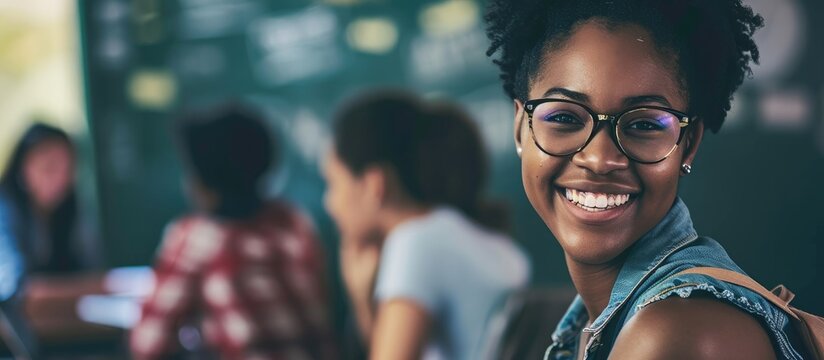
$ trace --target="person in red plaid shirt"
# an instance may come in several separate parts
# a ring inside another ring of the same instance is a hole
[[[238,105],[228,105],[215,110],[183,118],[178,129],[180,147],[188,175],[187,186],[197,212],[172,223],[166,231],[154,270],[156,279],[155,289],[143,305],[142,318],[131,333],[130,347],[136,359],[165,358],[181,352],[178,333],[185,324],[197,324],[203,339],[200,350],[215,354],[224,359],[327,359],[336,356],[327,308],[327,295],[323,254],[308,220],[284,201],[264,201],[259,190],[259,182],[272,161],[272,142],[260,116]]]

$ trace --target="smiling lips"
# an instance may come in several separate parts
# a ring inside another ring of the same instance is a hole
[[[571,202],[581,208],[591,212],[597,212],[612,209],[623,205],[628,202],[630,198],[630,194],[619,194],[597,193],[580,191],[567,188],[565,191],[565,197]]]

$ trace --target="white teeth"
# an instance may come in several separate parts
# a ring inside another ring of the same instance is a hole
[[[601,193],[583,192],[573,189],[565,189],[565,197],[570,201],[582,208],[589,211],[600,211],[620,206],[626,203],[630,198],[629,194],[611,194]]]
[[[596,207],[601,208],[606,208],[608,204],[608,201],[607,196],[602,194],[597,196],[596,205]]]
[[[584,205],[588,207],[595,207],[596,203],[596,199],[594,194],[592,193],[587,193],[585,199],[586,199]]]

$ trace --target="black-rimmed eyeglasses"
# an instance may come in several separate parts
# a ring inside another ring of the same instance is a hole
[[[595,136],[601,122],[609,122],[612,126],[611,137],[620,151],[629,158],[640,163],[656,163],[664,160],[675,150],[683,137],[685,128],[695,120],[688,115],[666,107],[646,106],[629,108],[616,115],[597,114],[587,106],[573,101],[561,99],[535,99],[524,102],[524,108],[529,117],[529,126],[536,146],[547,154],[555,156],[568,156],[583,150]]]

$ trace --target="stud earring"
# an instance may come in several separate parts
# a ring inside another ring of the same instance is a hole
[[[681,170],[682,170],[684,174],[690,174],[692,170],[692,169],[691,165],[684,163],[683,165],[682,163]]]

